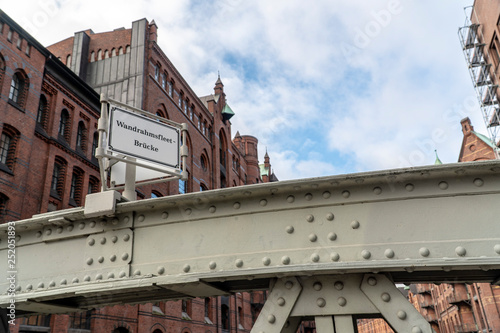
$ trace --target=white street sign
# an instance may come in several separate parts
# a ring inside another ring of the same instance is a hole
[[[109,126],[108,133],[109,135],[107,149],[112,152],[122,154],[176,169],[180,169],[180,154],[181,136],[180,129],[136,113],[111,105],[110,110]]]

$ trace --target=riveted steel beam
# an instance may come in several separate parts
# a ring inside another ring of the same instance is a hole
[[[377,273],[389,274],[395,282],[496,282],[500,274],[500,235],[494,232],[498,227],[496,207],[500,199],[500,163],[492,161],[478,163],[466,163],[335,176],[245,186],[130,202],[120,202],[103,210],[103,215],[85,214],[84,207],[38,215],[15,223],[16,288],[14,297],[20,310],[27,300],[68,307],[89,307],[114,303],[213,295],[266,288],[272,278]],[[0,258],[6,258],[9,250],[7,225],[0,225]],[[9,271],[0,271],[0,290],[8,290]],[[11,296],[6,293],[0,295],[0,307],[10,303]]]

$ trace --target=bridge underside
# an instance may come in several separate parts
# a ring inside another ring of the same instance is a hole
[[[12,271],[0,271],[0,290],[9,290],[8,276],[15,274],[15,293],[0,295],[0,307],[6,307],[14,296],[18,311],[50,313],[66,312],[114,304],[221,295],[242,291],[265,289],[287,279],[296,279],[302,287],[305,281],[348,278],[361,281],[372,275],[397,283],[434,282],[483,282],[498,283],[500,275],[500,233],[497,208],[500,201],[500,163],[489,161],[386,171],[253,185],[131,202],[115,202],[116,194],[93,194],[86,202],[100,203],[93,207],[78,208],[39,215],[15,223],[16,264]],[[0,256],[6,259],[8,251],[8,226],[3,224],[0,228]],[[334,311],[330,315],[345,315]]]

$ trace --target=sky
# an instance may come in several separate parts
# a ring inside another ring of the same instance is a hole
[[[110,31],[119,27],[131,28],[132,22],[144,18],[155,21],[158,27],[158,44],[199,96],[211,94],[219,72],[228,103],[236,114],[232,119],[232,134],[253,135],[259,139],[259,161],[268,152],[274,172],[280,180],[304,178],[434,164],[436,149],[443,164],[457,162],[462,140],[460,120],[469,116],[476,131],[487,134],[456,31],[465,23],[464,7],[472,5],[473,0],[321,0],[309,1],[287,0],[225,0],[213,1],[191,0],[24,0],[4,2],[0,7],[43,45],[48,46],[89,28],[96,33]]]

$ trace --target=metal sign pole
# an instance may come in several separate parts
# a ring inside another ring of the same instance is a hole
[[[136,172],[136,165],[134,164],[128,163],[126,164],[125,175],[125,187],[121,197],[123,197],[129,201],[136,201],[137,197],[136,190],[135,192]],[[131,161],[135,161],[135,158],[130,158]]]

